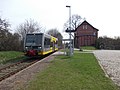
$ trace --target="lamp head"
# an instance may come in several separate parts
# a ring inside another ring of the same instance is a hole
[[[65,6],[70,8],[72,6],[67,6],[69,5]]]

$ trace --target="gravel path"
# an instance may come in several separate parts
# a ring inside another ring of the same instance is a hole
[[[118,50],[98,50],[93,52],[96,57],[104,70],[107,74],[115,83],[116,84],[119,86],[120,86],[120,51]]]

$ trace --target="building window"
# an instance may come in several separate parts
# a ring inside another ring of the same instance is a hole
[[[87,25],[83,25],[83,29],[87,29]]]
[[[83,24],[83,30],[85,28]]]
[[[87,26],[86,24],[86,28],[87,30]]]
[[[93,35],[95,36],[96,35],[95,31]]]

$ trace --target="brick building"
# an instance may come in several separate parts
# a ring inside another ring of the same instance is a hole
[[[97,29],[90,24],[85,20],[85,21],[80,24],[76,29],[74,32],[75,36],[74,41],[75,39],[75,47],[78,48],[81,46],[94,46],[95,44],[95,42],[98,37],[98,29]]]

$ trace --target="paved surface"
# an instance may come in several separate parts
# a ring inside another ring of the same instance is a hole
[[[56,51],[58,52],[53,53],[53,55],[64,55],[64,52]]]
[[[98,50],[93,52],[96,57],[103,68],[108,75],[115,83],[116,84],[119,86],[120,86],[120,50]]]

